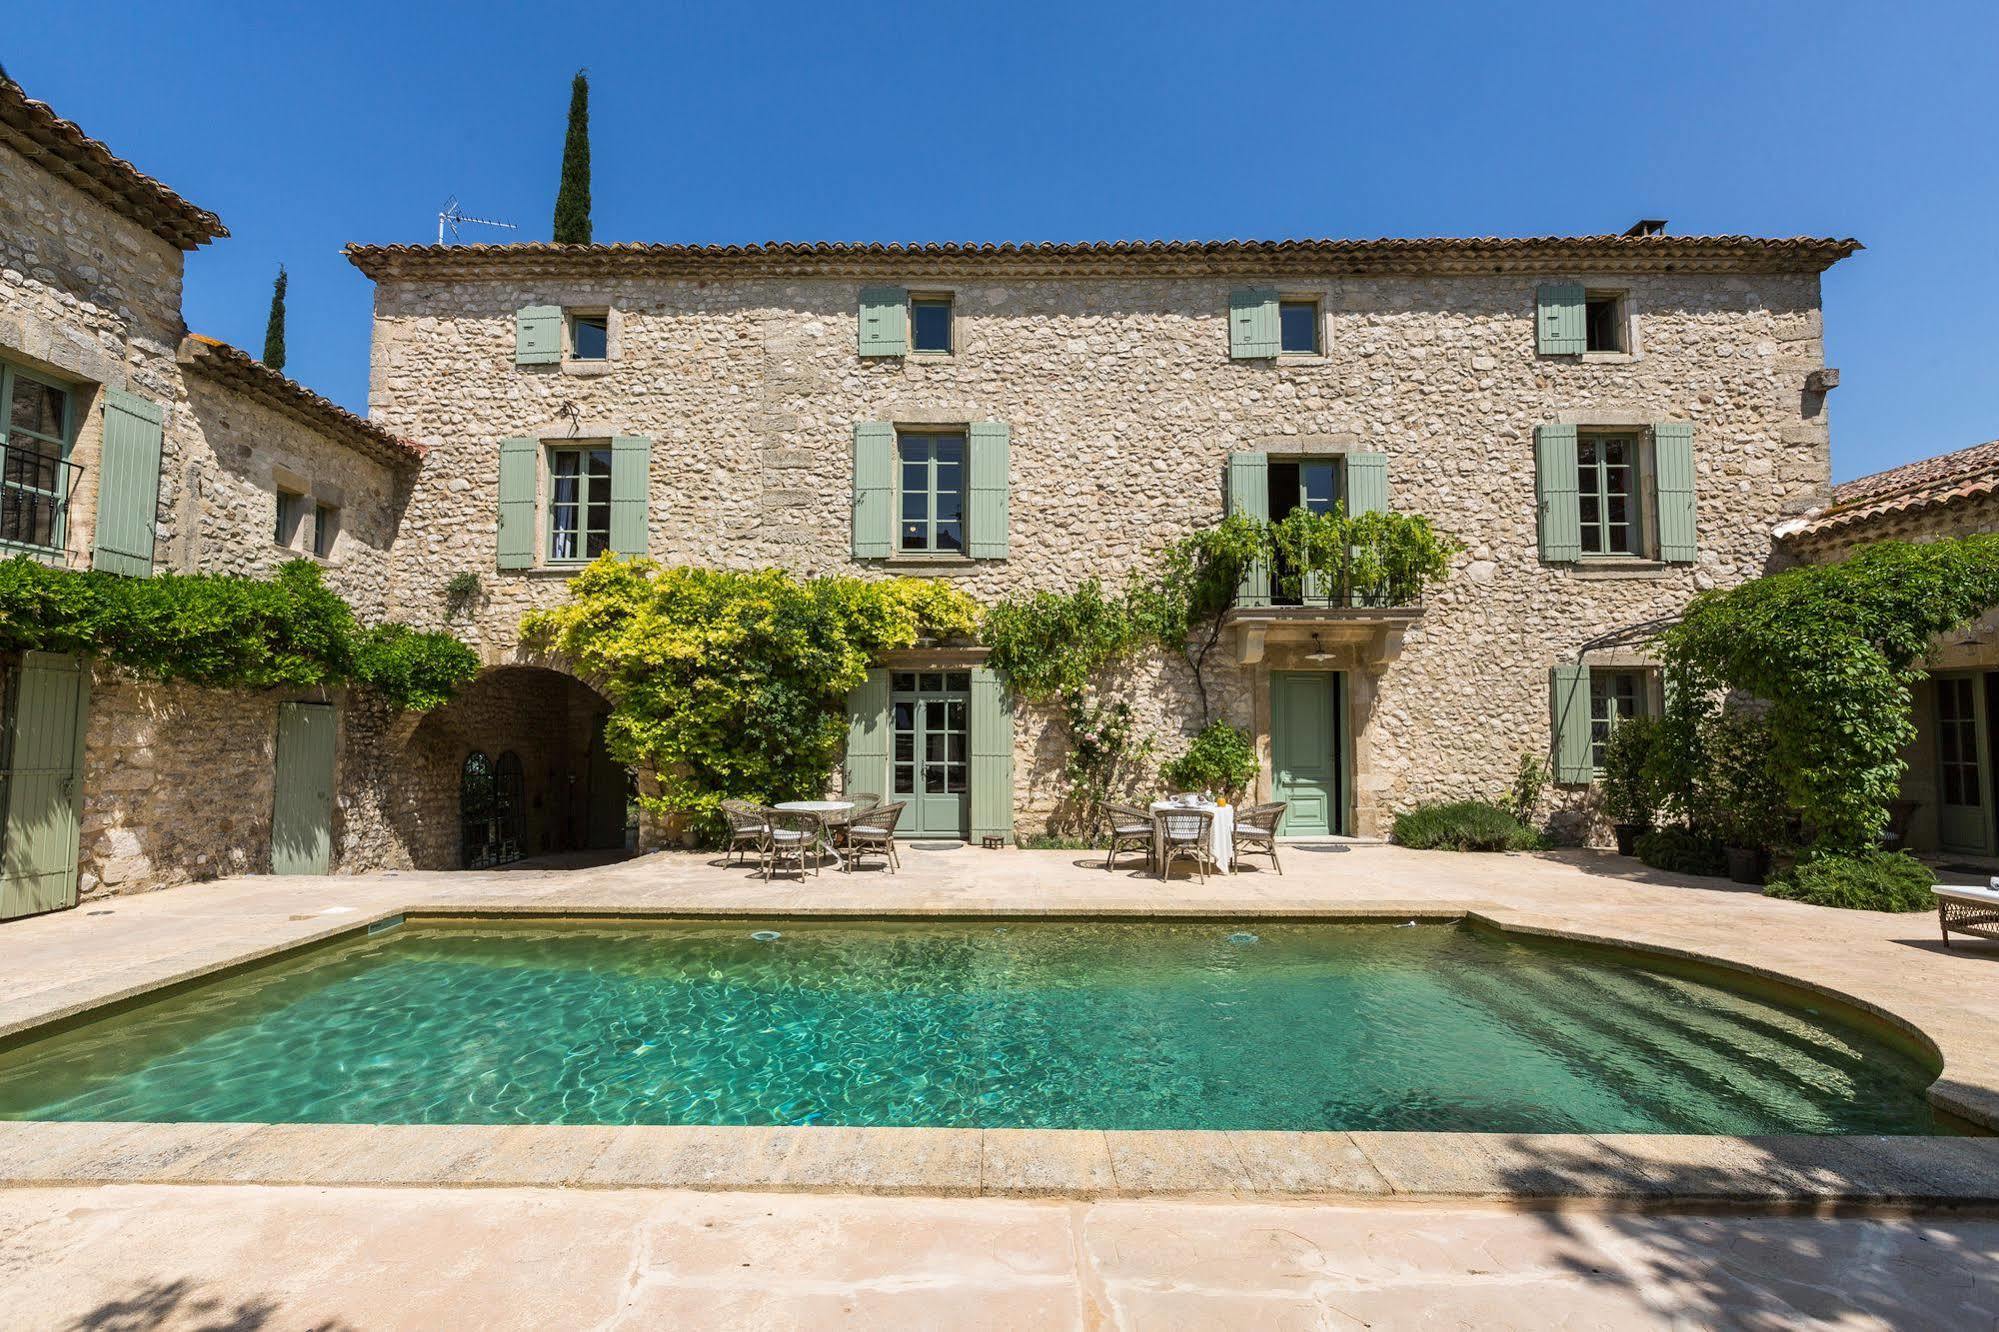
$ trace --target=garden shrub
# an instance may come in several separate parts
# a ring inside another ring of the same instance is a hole
[[[1253,741],[1249,735],[1228,723],[1217,721],[1208,725],[1197,735],[1186,753],[1161,768],[1161,779],[1175,791],[1212,791],[1229,800],[1237,800],[1258,774],[1259,765]]]
[[[1659,724],[1654,717],[1636,716],[1624,719],[1613,728],[1605,746],[1604,760],[1598,771],[1598,789],[1604,816],[1616,825],[1651,826],[1659,804],[1659,792],[1651,768],[1659,737]]]
[[[1930,890],[1937,880],[1928,866],[1904,853],[1875,850],[1853,855],[1824,855],[1802,862],[1774,877],[1763,889],[1766,895],[1824,906],[1862,910],[1908,912],[1931,909],[1936,901]]]
[[[220,688],[308,687],[355,683],[371,688],[395,706],[419,711],[440,705],[479,669],[475,654],[448,634],[418,632],[399,625],[362,630],[346,602],[324,584],[318,565],[306,560],[287,561],[270,578],[162,572],[146,578],[57,569],[22,556],[0,562],[0,651],[38,650],[100,657],[140,677]]]
[[[930,579],[794,578],[778,570],[722,571],[606,555],[571,579],[567,604],[523,619],[523,641],[562,652],[605,691],[613,706],[604,734],[613,759],[655,775],[659,791],[640,800],[655,813],[681,814],[712,828],[717,803],[728,797],[771,803],[820,796],[846,736],[845,699],[884,653],[913,647],[921,636],[969,640],[976,627],[976,607],[960,590]]]
[[[1712,837],[1679,827],[1668,827],[1653,830],[1640,836],[1634,845],[1639,859],[1649,867],[1672,873],[1714,877],[1726,874],[1727,864],[1724,848]]]
[[[1504,809],[1484,801],[1471,800],[1420,805],[1397,816],[1392,829],[1392,841],[1416,849],[1441,849],[1459,851],[1513,851],[1537,849],[1543,845],[1543,836]]]

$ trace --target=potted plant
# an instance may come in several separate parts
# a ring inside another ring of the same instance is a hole
[[[1746,884],[1762,884],[1767,876],[1771,849],[1782,835],[1790,817],[1783,789],[1772,760],[1774,744],[1771,728],[1765,716],[1738,709],[1724,709],[1706,722],[1703,747],[1704,763],[1699,783],[1700,823],[1720,840],[1725,850],[1730,880]]]
[[[1634,856],[1636,840],[1653,827],[1659,801],[1655,781],[1649,770],[1660,735],[1659,724],[1655,718],[1641,716],[1624,719],[1612,731],[1606,744],[1603,762],[1598,771],[1599,796],[1605,817],[1611,822],[1619,855]]]

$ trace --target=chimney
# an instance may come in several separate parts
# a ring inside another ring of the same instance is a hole
[[[1666,219],[1641,219],[1624,232],[1624,236],[1633,238],[1655,236],[1664,234],[1667,224]]]

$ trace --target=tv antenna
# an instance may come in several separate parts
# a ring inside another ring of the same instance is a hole
[[[451,244],[460,242],[460,224],[475,224],[511,230],[516,229],[512,223],[467,215],[462,210],[458,197],[454,194],[445,203],[438,215],[438,245],[446,244],[446,233],[448,228]]]

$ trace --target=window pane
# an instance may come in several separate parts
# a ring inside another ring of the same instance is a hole
[[[908,692],[915,690],[915,675],[911,672],[894,672],[891,681],[893,691]]]
[[[935,456],[940,463],[957,463],[963,460],[965,443],[962,436],[943,436],[934,440]]]
[[[904,731],[896,734],[894,757],[898,762],[909,762],[914,760],[915,736],[910,732]]]
[[[1280,301],[1280,347],[1283,352],[1298,353],[1314,353],[1318,351],[1318,307],[1316,302],[1306,301]]]
[[[925,491],[905,488],[902,497],[902,518],[906,521],[921,522],[928,517],[929,498]]]
[[[911,350],[922,352],[947,352],[951,350],[952,307],[950,300],[930,299],[913,301],[911,308]]]
[[[962,732],[966,730],[966,704],[964,700],[958,699],[953,699],[948,701],[947,714],[947,720],[949,729],[955,732]]]
[[[969,672],[951,672],[946,678],[946,688],[953,691],[963,692],[969,690]]]
[[[928,550],[927,529],[923,523],[906,523],[902,524],[900,546],[903,550]]]
[[[572,354],[574,359],[585,360],[600,360],[606,358],[608,345],[607,318],[600,317],[576,317],[572,323]]]
[[[936,518],[941,522],[958,520],[962,518],[963,499],[962,492],[954,488],[946,489],[940,486],[936,499]]]
[[[931,442],[928,437],[917,435],[902,436],[900,451],[905,463],[914,462],[927,463],[931,456]]]
[[[968,792],[967,770],[963,765],[953,764],[946,768],[947,789],[949,793],[960,794]]]
[[[899,731],[908,731],[913,730],[915,723],[915,705],[909,701],[899,701],[894,704],[894,727]]]
[[[937,692],[943,689],[941,673],[927,672],[921,676],[921,689],[927,692]],[[940,721],[932,724],[941,724]]]
[[[1299,479],[1302,507],[1315,514],[1330,513],[1337,499],[1336,477],[1338,468],[1330,461],[1302,463],[1299,468]]]
[[[897,764],[894,769],[893,790],[899,794],[912,794],[915,790],[914,766],[909,764]]]
[[[961,523],[955,522],[941,522],[936,526],[936,550],[962,553],[963,545]]]
[[[14,377],[12,405],[10,416],[10,430],[29,431],[59,439],[63,433],[63,410],[65,395],[61,390],[18,375]]]
[[[925,766],[925,793],[938,794],[946,793],[946,774],[942,764],[930,764]]]

